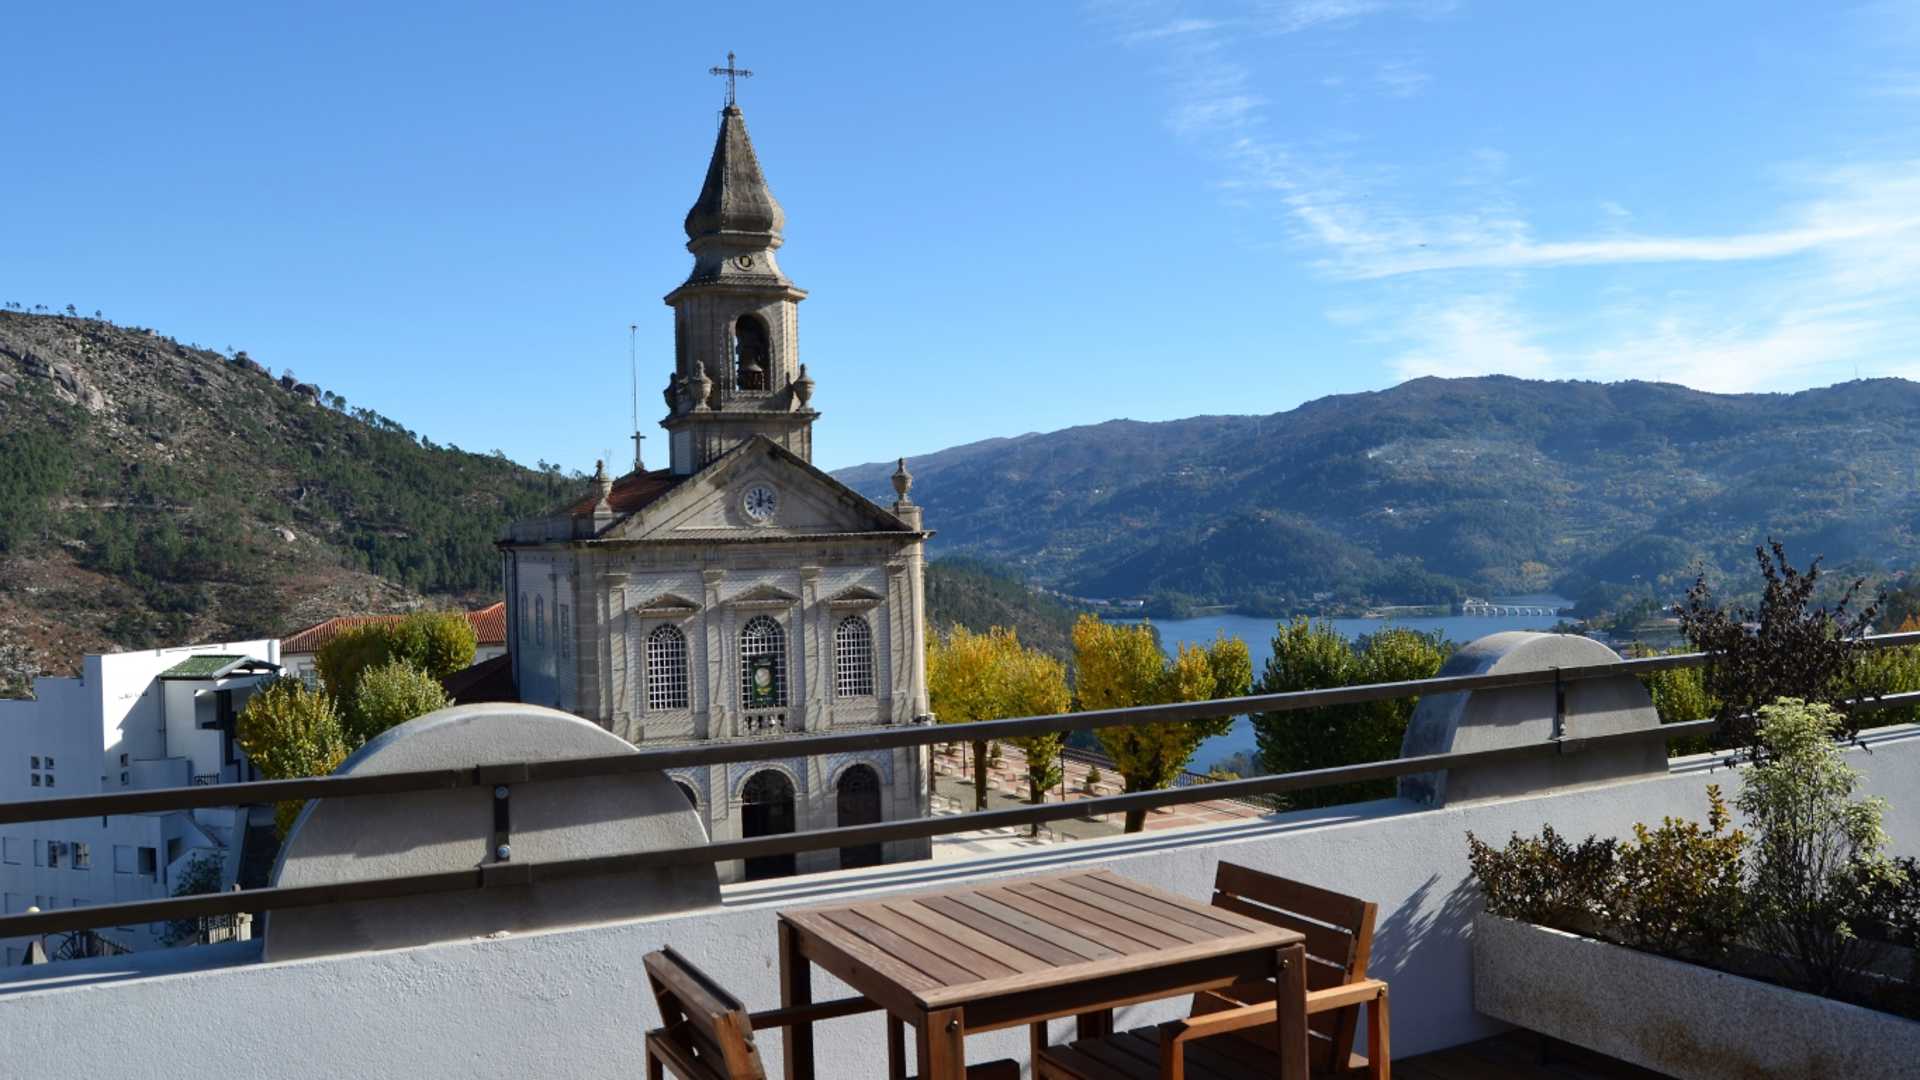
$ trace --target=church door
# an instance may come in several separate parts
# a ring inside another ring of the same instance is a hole
[[[876,772],[870,765],[858,764],[844,770],[837,784],[838,817],[837,824],[842,827],[880,823],[882,819],[880,783]],[[881,845],[876,843],[840,849],[840,867],[847,868],[879,865],[883,859]]]
[[[780,770],[768,769],[756,773],[748,780],[743,792],[742,836],[747,839],[795,832],[795,793],[791,781]],[[748,881],[794,875],[796,871],[796,857],[792,853],[745,859],[745,876]]]

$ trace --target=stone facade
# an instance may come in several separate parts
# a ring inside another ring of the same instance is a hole
[[[772,261],[783,216],[761,176],[738,108],[727,108],[701,197],[686,219],[695,272],[665,299],[675,312],[676,366],[665,392],[672,458],[668,469],[595,477],[591,492],[549,517],[515,523],[501,539],[513,669],[521,701],[572,711],[637,744],[723,739],[777,740],[803,734],[928,720],[924,665],[924,531],[903,461],[891,507],[877,506],[810,464],[813,382],[798,360],[796,302],[803,297]],[[769,746],[770,761],[674,772],[715,840],[925,815],[928,811],[925,749],[783,759]],[[793,864],[798,871],[927,857],[928,843],[914,840],[861,851],[803,853]],[[722,881],[786,872],[778,862],[721,868]]]

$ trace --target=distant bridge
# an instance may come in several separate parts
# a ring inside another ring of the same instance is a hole
[[[1550,605],[1506,603],[1467,597],[1461,604],[1461,614],[1469,616],[1556,616],[1561,610]]]

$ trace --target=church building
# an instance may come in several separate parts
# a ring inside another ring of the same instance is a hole
[[[548,517],[514,523],[501,538],[513,674],[521,700],[574,712],[639,745],[741,739],[765,741],[768,760],[672,771],[716,840],[926,816],[928,804],[925,748],[806,757],[782,755],[778,743],[796,736],[929,720],[924,661],[924,528],[903,460],[894,477],[895,502],[878,506],[811,464],[815,382],[799,359],[797,305],[805,297],[775,262],[785,218],[757,162],[740,109],[729,99],[699,197],[684,219],[693,272],[664,299],[673,312],[675,366],[664,392],[670,466],[609,478],[602,462],[586,495]],[[723,882],[925,857],[925,840],[722,864]]]

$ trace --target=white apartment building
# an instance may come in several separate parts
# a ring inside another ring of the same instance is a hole
[[[277,640],[256,641],[87,656],[80,678],[36,678],[34,700],[0,700],[0,801],[16,801],[258,779],[234,742],[234,719],[256,687],[279,674]],[[167,897],[197,857],[216,860],[221,888],[230,887],[238,872],[247,826],[247,809],[218,808],[0,825],[0,902],[8,914]],[[101,938],[136,951],[160,944],[167,927],[157,924],[99,928]],[[0,940],[0,957],[9,965],[20,963],[31,939]],[[52,935],[48,950],[57,953],[62,935]]]

